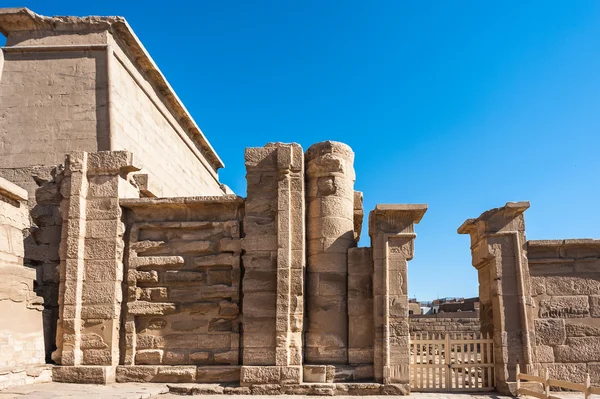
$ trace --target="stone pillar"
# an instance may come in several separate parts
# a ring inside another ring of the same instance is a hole
[[[308,208],[307,227],[307,248],[308,252],[307,271],[307,307],[308,324],[305,337],[306,343],[305,362],[313,364],[347,364],[348,360],[347,280],[348,268],[348,249],[355,246],[354,235],[354,185],[355,175],[353,167],[354,154],[349,146],[338,142],[328,141],[312,145],[306,152],[307,178],[307,204]]]
[[[493,334],[494,342],[494,360],[496,389],[503,394],[516,394],[515,389],[516,376],[515,371],[517,362],[521,365],[521,370],[531,373],[533,364],[531,343],[533,339],[533,301],[531,297],[529,271],[526,250],[524,211],[530,207],[528,202],[509,203],[502,207],[483,212],[479,218],[466,220],[458,230],[458,234],[469,234],[471,238],[472,263],[479,275],[480,309],[482,332]]]
[[[374,372],[376,381],[389,385],[390,392],[406,394],[410,391],[410,372],[407,275],[407,262],[413,258],[415,233],[414,224],[419,223],[427,209],[427,205],[379,205],[369,214],[369,232],[373,254],[374,266],[373,284],[375,337],[374,350]]]
[[[57,332],[57,348],[52,357],[59,365],[72,367],[57,367],[52,374],[55,381],[87,383],[106,383],[114,380],[114,371],[119,362],[119,336],[122,295],[124,232],[124,225],[121,220],[122,211],[119,205],[119,198],[138,195],[136,191],[124,178],[128,173],[139,169],[133,166],[131,153],[122,151],[106,152],[93,153],[77,152],[67,156],[64,181],[62,188],[64,199],[61,205],[63,220],[60,252],[59,317]]]
[[[243,347],[241,381],[242,385],[269,384],[299,384],[302,380],[302,338],[304,311],[305,236],[304,231],[305,210],[304,205],[304,162],[302,148],[297,144],[273,143],[261,148],[247,148],[245,154],[248,186],[244,220],[243,261],[245,272],[242,283],[243,297]]]

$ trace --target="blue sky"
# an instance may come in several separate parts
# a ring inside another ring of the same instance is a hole
[[[248,1],[144,2],[106,0],[101,2],[12,0],[3,6],[26,6],[43,15],[124,15],[226,164],[219,176],[239,195],[245,195],[243,149],[273,141],[299,142],[306,150],[312,143],[329,139],[347,142],[356,152],[357,189],[365,192],[365,210],[373,209],[376,203],[428,203],[430,208],[417,230],[415,259],[409,264],[409,295],[424,299],[448,296],[475,296],[478,292],[476,271],[471,265],[468,237],[455,233],[461,222],[508,201],[531,200],[531,207],[526,213],[527,238],[531,239],[599,237],[600,215],[598,211],[600,159],[600,1],[352,1]],[[369,245],[365,227],[361,245]]]

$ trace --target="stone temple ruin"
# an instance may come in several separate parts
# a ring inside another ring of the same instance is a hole
[[[305,150],[296,144],[272,143],[245,151],[247,198],[240,198],[219,182],[217,172],[224,165],[124,19],[117,17],[42,17],[26,9],[0,9],[0,31],[8,39],[0,54],[0,210],[0,319],[0,387],[51,380],[76,383],[143,382],[223,383],[220,393],[405,394],[424,385],[416,384],[418,366],[431,365],[434,390],[483,389],[513,392],[516,364],[528,372],[545,368],[555,377],[579,382],[589,372],[593,383],[600,383],[600,241],[590,240],[526,241],[524,215],[528,202],[509,203],[465,222],[457,232],[470,235],[473,264],[479,274],[480,330],[490,342],[463,339],[453,351],[423,353],[409,333],[407,262],[412,259],[416,227],[428,206],[407,204],[378,205],[368,213],[369,247],[357,247],[363,222],[362,194],[354,190],[353,152],[345,143],[320,142]],[[464,361],[464,352],[475,354],[473,364]],[[462,386],[457,380],[462,368]]]

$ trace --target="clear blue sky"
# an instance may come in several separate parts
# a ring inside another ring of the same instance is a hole
[[[367,212],[377,203],[429,203],[429,210],[417,230],[415,259],[409,264],[409,295],[427,300],[439,296],[477,296],[477,275],[471,264],[468,237],[457,235],[456,229],[465,219],[509,201],[531,200],[531,208],[526,213],[528,239],[598,237],[600,229],[599,194],[600,172],[600,3],[596,1],[339,1],[114,1],[9,1],[3,6],[26,6],[44,15],[124,15],[226,164],[220,178],[240,195],[245,195],[243,148],[274,141],[299,142],[306,150],[312,143],[328,139],[346,142],[356,151],[357,189],[364,192]],[[368,245],[366,232],[361,244]]]

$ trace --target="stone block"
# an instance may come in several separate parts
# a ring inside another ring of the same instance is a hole
[[[187,364],[186,359],[187,352],[185,351],[179,351],[169,350],[171,351],[166,351],[163,358],[163,363],[166,365],[176,365]]]
[[[322,383],[326,383],[326,366],[320,365],[322,366],[316,365],[303,365],[303,376],[304,382]]]
[[[554,296],[549,299],[544,299],[540,301],[540,307],[539,316],[542,318],[579,318],[584,317],[590,314],[589,304],[587,296]]]
[[[155,377],[152,382],[173,383],[186,383],[195,381],[197,371],[195,366],[159,366],[158,371]]]
[[[592,326],[584,324],[566,324],[566,333],[567,337],[580,337],[591,336],[600,337],[600,326]]]
[[[241,369],[240,380],[240,384],[244,386],[260,384],[278,384],[280,380],[280,366],[242,366]]]
[[[551,346],[543,345],[538,345],[535,347],[536,353],[537,362],[542,363],[554,363],[555,359],[554,358],[553,348]]]
[[[154,303],[142,301],[135,301],[127,304],[129,314],[134,315],[142,316],[144,315],[148,316],[157,315],[166,315],[175,313],[177,309],[176,305],[172,303]]]
[[[135,360],[136,364],[141,365],[158,365],[162,364],[163,360],[163,354],[164,354],[163,350],[157,349],[152,349],[150,350],[137,350],[135,356]]]
[[[113,363],[113,355],[111,351],[107,349],[87,349],[82,351],[83,355],[82,363],[85,365],[94,365],[111,366]]]
[[[588,362],[600,362],[600,337],[572,337],[567,339],[565,345],[559,345],[554,348],[554,353],[556,362],[565,363]]]
[[[581,276],[545,276],[546,290],[546,294],[554,296],[567,296],[590,295],[600,295],[600,280],[595,278],[590,278]]]
[[[549,372],[550,378],[555,379],[577,383],[583,382],[585,375],[587,371],[586,363],[555,363],[553,364],[547,364],[546,366]],[[558,357],[555,361],[559,362]]]
[[[161,278],[164,283],[183,282],[206,282],[207,278],[206,272],[194,271],[169,270],[164,272],[161,276]],[[142,272],[136,272],[139,273],[144,273]]]
[[[236,365],[239,363],[239,352],[236,350],[230,350],[232,351],[219,352],[213,353],[214,362],[215,364]]]
[[[115,381],[116,367],[110,366],[54,366],[52,370],[52,378],[54,382],[89,384],[107,384]]]
[[[198,348],[198,334],[170,334],[165,336],[164,335],[165,347],[168,349],[183,349]]]
[[[566,334],[565,323],[563,319],[539,319],[535,320],[536,340],[538,345],[547,345],[552,346],[565,344]]]
[[[208,366],[206,367],[197,367],[197,374],[196,378],[197,382],[206,383],[234,383],[240,381],[240,366]]]

